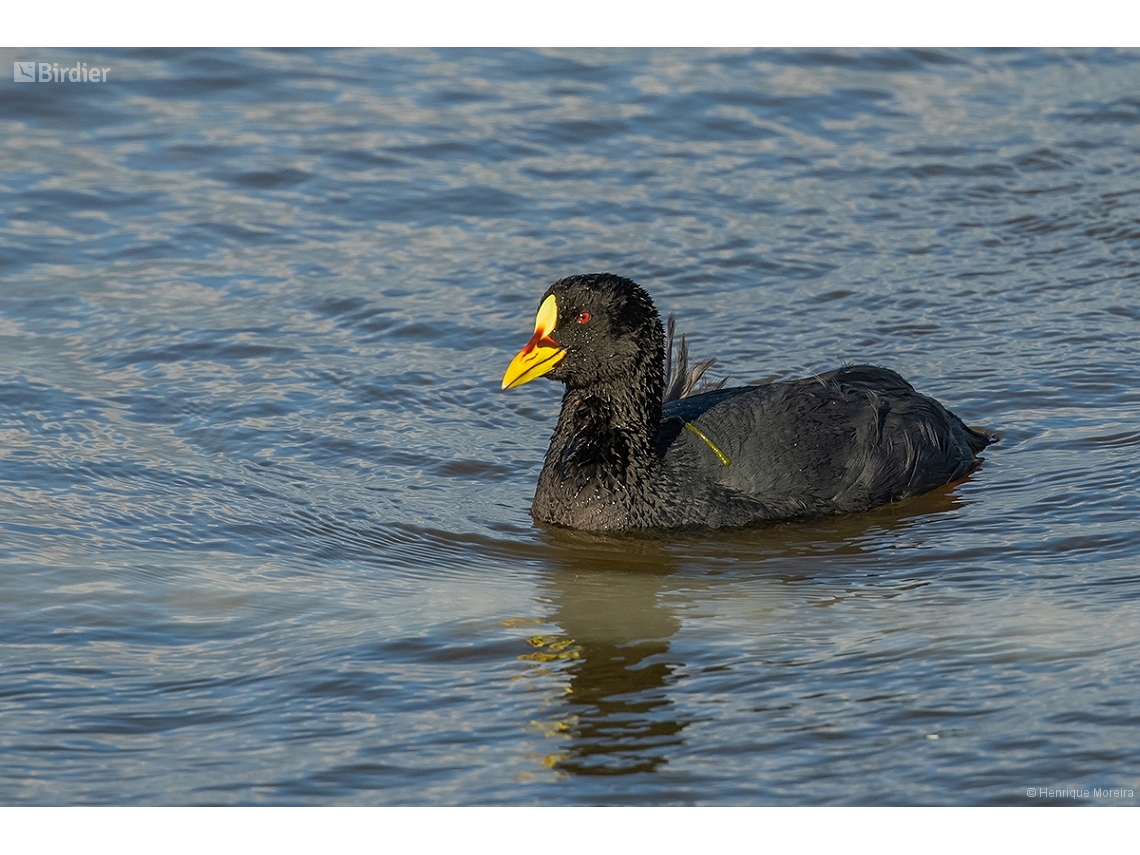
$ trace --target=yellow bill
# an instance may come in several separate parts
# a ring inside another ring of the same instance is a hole
[[[526,383],[551,371],[565,356],[566,350],[549,337],[557,323],[557,301],[552,293],[543,301],[537,316],[534,334],[528,343],[513,359],[507,369],[502,382],[502,389],[506,390]]]

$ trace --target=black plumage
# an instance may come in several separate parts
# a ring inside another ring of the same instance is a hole
[[[925,492],[963,477],[978,466],[977,453],[995,439],[992,433],[969,428],[936,400],[918,393],[895,371],[866,365],[848,366],[817,377],[692,393],[693,382],[709,363],[686,373],[683,339],[677,358],[682,367],[666,378],[665,334],[649,295],[632,281],[606,273],[568,277],[553,284],[544,295],[533,339],[509,367],[502,385],[507,389],[543,375],[567,385],[560,414],[546,457],[530,513],[539,522],[590,530],[693,526],[741,526],[760,522],[859,511]]]

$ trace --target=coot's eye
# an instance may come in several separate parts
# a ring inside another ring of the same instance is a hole
[[[582,311],[577,317],[577,322],[583,324],[588,323],[591,319],[592,316],[590,312],[586,311]]]

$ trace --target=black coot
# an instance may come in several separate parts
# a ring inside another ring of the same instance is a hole
[[[968,427],[937,401],[918,393],[894,371],[866,365],[848,366],[816,377],[690,394],[683,367],[666,396],[665,337],[657,311],[647,293],[634,282],[608,273],[567,277],[553,284],[542,298],[533,338],[509,365],[501,386],[509,389],[544,375],[567,385],[561,409],[530,511],[536,521],[579,529],[612,530],[690,526],[739,526],[766,521],[860,511],[930,490],[962,478],[979,465],[976,455],[995,439],[994,434]]]

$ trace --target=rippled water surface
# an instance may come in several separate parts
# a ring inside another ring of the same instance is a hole
[[[14,804],[920,804],[1135,803],[1140,781],[1140,54],[1134,52],[700,51],[115,52],[1,51],[3,60],[109,67],[107,83],[0,83],[0,803]],[[504,366],[530,335],[539,295],[556,277],[603,269],[639,280],[731,383],[803,375],[858,361],[892,366],[965,418],[1004,435],[965,484],[862,515],[728,532],[609,539],[537,528],[526,513],[561,395],[552,382],[499,391]],[[1031,797],[1029,787],[1077,792]]]

